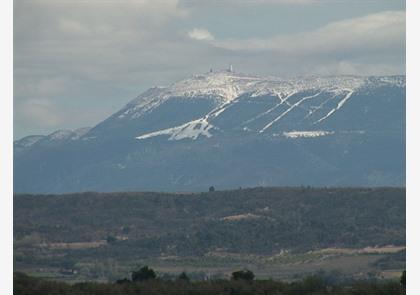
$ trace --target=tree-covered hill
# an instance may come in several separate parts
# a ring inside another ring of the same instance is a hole
[[[395,245],[405,245],[405,188],[319,188],[299,187],[297,188],[256,188],[193,194],[143,193],[89,193],[61,195],[15,195],[14,200],[14,223],[15,247],[28,240],[32,239],[44,244],[107,241],[106,245],[95,249],[95,253],[106,252],[134,252],[139,255],[202,255],[211,251],[220,250],[239,253],[272,254],[286,249],[295,251],[331,247],[348,247],[352,248],[372,246]]]
[[[139,263],[153,266],[161,273],[172,274],[187,270],[196,278],[223,277],[236,268],[252,267],[258,276],[268,278],[293,278],[323,270],[351,277],[394,277],[405,268],[405,252],[397,252],[405,250],[405,188],[333,188],[288,187],[284,188],[256,188],[200,193],[180,193],[174,194],[150,192],[96,193],[92,192],[62,195],[14,195],[14,266],[16,271],[24,271],[42,276],[74,281],[87,280],[114,280],[124,275]]]

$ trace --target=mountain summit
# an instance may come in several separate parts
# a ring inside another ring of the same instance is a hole
[[[154,87],[141,94],[120,110],[94,127],[71,131],[59,131],[47,136],[30,136],[15,142],[15,192],[52,192],[132,190],[203,190],[212,185],[225,188],[261,185],[405,185],[405,76],[362,77],[354,76],[308,77],[287,79],[242,74],[227,70],[196,75],[166,87]]]

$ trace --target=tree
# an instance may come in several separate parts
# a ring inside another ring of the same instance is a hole
[[[190,280],[186,273],[184,272],[183,272],[178,276],[178,280],[180,280],[184,281],[189,282]]]
[[[404,287],[406,287],[406,272],[405,269],[402,273],[400,280],[401,285]]]
[[[156,275],[155,271],[147,266],[143,266],[143,267],[136,271],[133,271],[132,274],[132,281],[135,282],[139,282],[157,278],[156,277]]]
[[[121,279],[119,279],[114,283],[119,284],[127,284],[131,282],[129,279],[125,278]]]
[[[242,270],[234,272],[233,271],[231,278],[233,280],[237,280],[252,281],[255,277],[254,273],[252,271],[248,270]]]
[[[214,186],[210,186],[212,187],[209,187],[209,192],[214,192],[215,191],[215,187]]]
[[[108,235],[106,239],[107,243],[109,244],[117,242],[117,238],[111,235]]]

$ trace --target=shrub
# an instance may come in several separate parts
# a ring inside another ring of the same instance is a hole
[[[234,280],[237,280],[252,281],[255,277],[254,273],[252,271],[248,270],[241,270],[239,271],[233,272],[231,277],[233,281]]]
[[[132,274],[132,281],[135,282],[139,282],[157,278],[156,277],[156,275],[155,271],[147,266],[143,266],[143,267],[136,271],[133,271]]]

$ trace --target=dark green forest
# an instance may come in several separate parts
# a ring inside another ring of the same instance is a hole
[[[62,195],[17,195],[14,199],[14,232],[16,241],[35,232],[41,239],[50,242],[87,242],[107,239],[123,248],[134,247],[140,251],[149,255],[157,255],[163,252],[179,255],[201,255],[214,248],[222,247],[230,251],[267,254],[286,248],[301,250],[326,247],[359,247],[390,244],[397,245],[405,245],[405,189],[393,188],[360,189],[348,188],[261,188],[192,194],[138,193],[89,193]],[[119,252],[111,247],[106,251]],[[127,240],[118,240],[118,237],[127,237]]]

